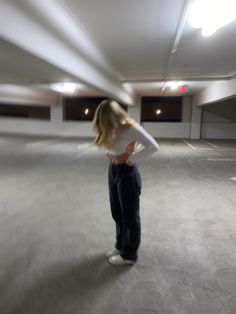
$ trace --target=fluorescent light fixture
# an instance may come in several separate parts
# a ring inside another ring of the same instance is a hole
[[[55,91],[66,94],[73,94],[77,90],[82,88],[82,85],[77,83],[67,82],[62,82],[58,83],[55,83],[50,85],[50,88]]]
[[[173,90],[175,90],[182,85],[183,85],[183,82],[181,81],[168,81],[167,83],[166,81],[165,87],[169,87]]]
[[[197,28],[201,28],[203,36],[209,36],[213,34],[220,28],[232,22],[236,17],[236,0],[194,0],[189,14],[189,22],[192,27]]]
[[[178,87],[178,82],[172,82],[172,85],[171,83],[170,87],[172,90],[176,90]]]

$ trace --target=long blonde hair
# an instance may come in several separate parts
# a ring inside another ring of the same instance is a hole
[[[100,147],[104,147],[108,148],[112,146],[115,142],[117,138],[118,133],[122,130],[136,124],[135,120],[131,119],[126,112],[116,101],[107,99],[102,101],[96,110],[93,121],[93,129],[97,135],[95,140],[95,144]]]

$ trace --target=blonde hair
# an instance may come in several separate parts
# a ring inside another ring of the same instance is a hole
[[[131,119],[126,112],[116,101],[107,99],[102,101],[96,110],[93,121],[93,129],[97,134],[95,141],[95,144],[100,147],[104,146],[108,148],[112,146],[115,142],[117,138],[118,133],[123,129],[130,127],[136,124],[135,120]]]

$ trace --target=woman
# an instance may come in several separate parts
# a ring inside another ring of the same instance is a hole
[[[110,203],[112,216],[116,224],[116,241],[115,248],[108,251],[106,255],[112,265],[133,265],[137,259],[137,252],[140,244],[141,230],[139,208],[139,197],[141,193],[141,178],[136,163],[151,154],[157,151],[159,147],[157,143],[138,123],[131,119],[118,103],[112,100],[104,100],[98,107],[95,113],[93,124],[93,128],[97,135],[94,143],[99,147],[104,147],[107,151],[107,156],[110,160],[109,170],[108,174]],[[135,144],[143,144],[143,149],[135,153]]]

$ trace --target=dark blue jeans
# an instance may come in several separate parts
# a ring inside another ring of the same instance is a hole
[[[141,238],[141,229],[139,207],[139,199],[141,192],[141,177],[136,165],[129,166],[125,164],[115,165],[110,162],[108,175],[110,204],[112,216],[116,224],[116,248],[121,251],[121,256],[126,259],[135,260],[137,259],[137,253]]]

